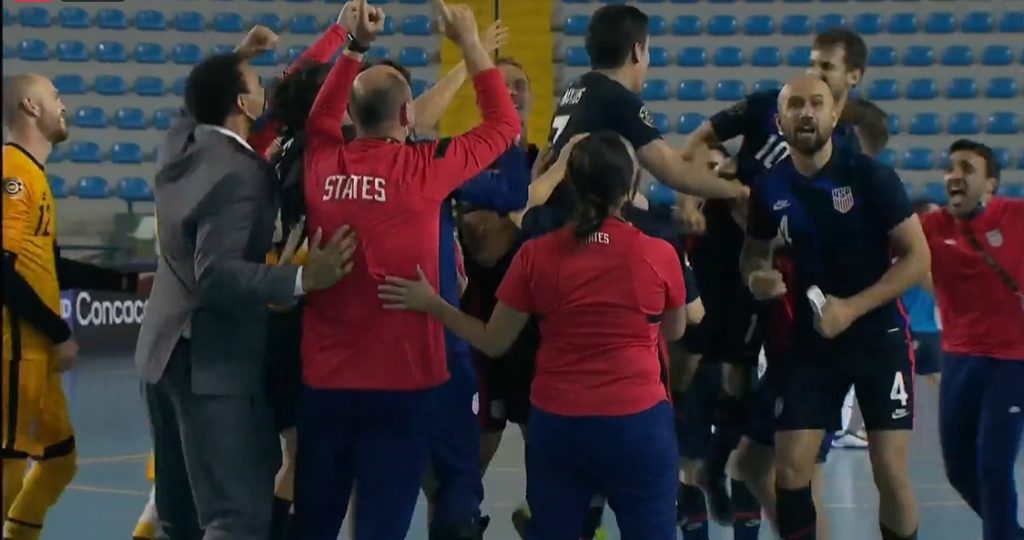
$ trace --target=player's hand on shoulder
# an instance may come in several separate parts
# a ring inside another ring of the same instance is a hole
[[[365,45],[371,43],[384,29],[385,14],[382,8],[369,5],[367,0],[358,0],[357,5],[356,23],[352,31],[355,38],[359,43]]]
[[[51,350],[54,363],[54,367],[56,371],[61,373],[69,371],[74,368],[79,352],[79,346],[73,337],[61,343],[53,345]]]
[[[413,281],[395,276],[387,276],[382,284],[378,286],[378,296],[384,303],[384,309],[393,310],[404,310],[430,312],[434,304],[438,299],[436,292],[427,279],[421,267],[416,265],[417,278]]]
[[[475,39],[479,39],[477,22],[474,13],[469,6],[460,4],[451,6],[442,0],[434,0],[434,5],[438,13],[438,25],[443,34],[450,40],[461,47]]]
[[[757,300],[768,300],[780,297],[787,293],[787,288],[782,274],[778,270],[772,269],[767,270],[757,270],[751,273],[748,279],[748,287]]]
[[[848,300],[829,295],[826,295],[826,301],[822,308],[821,317],[816,320],[816,329],[822,336],[830,339],[835,337],[847,330],[857,318],[857,314],[850,304]]]
[[[355,232],[347,226],[342,226],[325,244],[321,245],[323,232],[319,228],[309,243],[307,258],[302,271],[302,287],[304,292],[309,292],[325,289],[335,284],[352,270],[354,250],[357,244]]]

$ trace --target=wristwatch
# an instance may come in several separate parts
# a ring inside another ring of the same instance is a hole
[[[347,39],[347,49],[352,52],[359,53],[366,53],[371,48],[367,45],[364,45],[357,41],[353,34],[349,33]]]

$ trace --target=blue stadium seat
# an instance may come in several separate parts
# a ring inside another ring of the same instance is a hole
[[[154,193],[146,180],[139,177],[126,177],[120,179],[117,184],[117,196],[124,201],[129,203],[140,202],[154,202]]]
[[[910,148],[903,154],[902,167],[909,170],[928,170],[932,169],[935,161],[933,151],[928,148]]]
[[[700,47],[685,47],[678,52],[677,59],[677,65],[685,67],[702,67],[706,65],[707,61],[707,54],[704,48]]]
[[[128,28],[128,18],[124,11],[114,8],[105,8],[98,11],[96,15],[96,24],[99,29],[124,30]]]
[[[80,95],[88,92],[88,87],[84,79],[79,74],[60,74],[53,77],[53,84],[61,95]]]
[[[727,46],[716,49],[713,56],[713,62],[715,66],[722,67],[737,67],[743,65],[743,52],[741,48],[732,46]]]
[[[704,122],[705,118],[704,116],[698,113],[685,113],[680,116],[676,131],[681,134],[688,134],[696,130]]]
[[[706,83],[701,79],[683,80],[678,87],[676,96],[678,100],[685,101],[702,101],[708,99],[708,91]]]
[[[49,59],[49,53],[45,42],[37,39],[26,39],[20,41],[18,47],[18,57],[23,60],[32,61],[44,61]],[[85,61],[83,60],[69,60],[59,55],[62,51],[59,45],[66,43],[58,44],[58,58],[62,61]],[[81,49],[84,51],[84,44]],[[81,42],[76,43],[81,44]]]
[[[943,150],[939,155],[937,162],[937,168],[941,170],[947,170],[950,168],[950,164],[948,151]]]
[[[936,135],[942,131],[941,124],[941,117],[936,113],[919,113],[912,116],[909,133],[915,135]]]
[[[47,164],[54,163],[61,163],[67,160],[68,156],[63,145],[58,144],[54,146],[53,150],[47,160]]]
[[[177,77],[172,84],[172,91],[175,95],[180,97],[184,96],[186,84],[186,77]]]
[[[667,23],[664,17],[654,14],[650,16],[649,23],[649,33],[653,36],[663,36],[667,31]]]
[[[167,62],[167,53],[163,46],[158,43],[147,43],[137,43],[133,54],[135,62],[146,64],[162,64]],[[176,62],[179,63],[193,64],[198,63],[199,57],[201,57],[201,51],[199,51],[200,56],[195,58],[189,62]],[[177,52],[177,45],[174,51]]]
[[[961,20],[961,31],[965,33],[973,33],[986,34],[994,31],[994,20],[992,14],[988,12],[975,11],[965,14]]]
[[[937,204],[945,204],[948,198],[948,195],[945,184],[941,182],[929,182],[924,185],[921,193],[922,197]]]
[[[398,62],[402,65],[408,67],[426,67],[429,63],[429,59],[427,51],[421,47],[403,47],[399,53]]]
[[[1007,11],[1002,14],[999,25],[999,31],[1005,33],[1020,33],[1024,32],[1024,10],[1019,10],[1017,11]]]
[[[707,29],[708,35],[721,36],[730,36],[736,34],[738,24],[736,18],[730,15],[716,15],[708,18]]]
[[[153,117],[153,126],[160,130],[166,130],[170,128],[172,123],[178,116],[178,111],[168,108],[162,108],[155,111]]]
[[[204,32],[206,25],[205,20],[202,14],[196,11],[184,11],[176,14],[174,18],[174,26],[178,31],[185,32]]]
[[[311,35],[319,33],[319,26],[315,15],[307,14],[296,14],[291,19],[289,26],[290,31],[296,34]]]
[[[888,33],[893,34],[912,34],[917,33],[918,23],[916,14],[912,13],[895,13],[890,18],[888,24]]]
[[[891,135],[896,135],[900,134],[902,127],[901,121],[899,115],[890,113],[886,115],[887,125],[888,130]]]
[[[858,33],[864,35],[874,35],[880,33],[882,29],[882,18],[880,14],[876,13],[862,13],[854,16],[853,29]]]
[[[289,65],[297,61],[299,57],[303,54],[308,47],[302,46],[292,46],[287,51],[287,58],[286,60]]]
[[[751,62],[753,66],[762,67],[775,67],[780,65],[782,61],[782,54],[778,47],[770,46],[760,46],[754,49],[751,58]]]
[[[121,76],[115,75],[98,75],[92,84],[96,93],[103,95],[125,95],[128,91],[128,86],[126,82]]]
[[[83,29],[91,27],[90,15],[84,9],[76,7],[65,7],[60,10],[58,14],[58,23],[62,28],[75,29]]]
[[[975,80],[967,78],[954,78],[949,81],[946,94],[947,98],[952,99],[975,99],[977,96],[977,85]]]
[[[930,12],[924,24],[924,31],[929,34],[949,34],[954,32],[956,27],[954,14],[950,12]]]
[[[959,112],[953,114],[949,117],[947,131],[951,135],[975,135],[981,132],[981,124],[980,120],[976,114],[968,112]]]
[[[147,128],[147,124],[145,114],[141,109],[133,107],[122,107],[117,110],[115,114],[115,124],[118,129],[133,130],[141,130]]]
[[[585,36],[589,22],[589,16],[587,15],[578,14],[568,16],[564,26],[564,34],[571,36]]]
[[[245,24],[244,20],[240,14],[235,12],[219,12],[214,14],[212,23],[214,31],[225,33],[241,33],[245,32]]]
[[[1015,135],[1021,131],[1021,123],[1019,115],[1013,112],[995,112],[989,116],[986,125],[986,131],[989,134],[1006,135]]]
[[[868,99],[875,101],[887,101],[900,99],[899,82],[893,79],[873,79],[868,89]]]
[[[868,60],[869,67],[891,67],[896,65],[897,61],[897,54],[895,50],[892,46],[874,46],[869,49]]]
[[[922,67],[931,66],[934,62],[934,52],[931,46],[917,45],[907,47],[903,60],[903,65],[913,67]]]
[[[387,47],[381,46],[370,47],[372,48],[366,53],[366,58],[371,62],[375,62],[383,60],[390,59],[390,51]]]
[[[1010,198],[1017,199],[1024,199],[1024,183],[1014,182],[1016,183],[1008,183],[1001,185],[999,191],[1000,195]]]
[[[1004,99],[1016,98],[1017,94],[1017,84],[1015,79],[1011,77],[999,77],[990,79],[986,87],[985,94],[987,98]]]
[[[775,29],[774,26],[774,19],[769,15],[752,15],[745,20],[744,27],[744,33],[748,35],[764,36],[773,34]]]
[[[938,98],[938,91],[935,79],[921,79],[914,79],[909,82],[907,86],[906,97],[912,100],[928,100]]]
[[[1005,169],[1009,168],[1013,166],[1011,153],[1008,148],[1001,147],[997,147],[992,149],[997,162],[999,163],[1001,168]]]
[[[986,66],[1005,66],[1013,63],[1014,52],[1006,45],[987,45],[982,53],[981,63]]]
[[[383,28],[380,35],[385,36],[389,36],[394,35],[396,30],[395,25],[395,18],[390,16],[386,16],[385,19]]]
[[[279,56],[276,50],[272,49],[264,52],[252,58],[249,62],[254,66],[265,67],[274,66],[279,63]]]
[[[153,31],[163,31],[167,29],[167,22],[164,13],[156,10],[147,9],[136,12],[135,17],[135,27],[140,30]]]
[[[690,15],[677,16],[673,21],[672,31],[674,35],[681,36],[693,36],[700,35],[702,31],[702,24],[701,20],[698,16]]]
[[[260,13],[254,15],[252,18],[252,26],[261,25],[266,27],[276,33],[282,33],[284,26],[281,16],[274,13]]]
[[[800,36],[811,34],[812,26],[810,18],[805,15],[791,14],[783,17],[780,26],[780,30],[783,35]]]
[[[32,28],[45,28],[51,26],[51,19],[49,11],[46,8],[30,6],[31,7],[22,7],[19,11],[18,19],[19,19],[21,26]]]
[[[782,85],[781,81],[773,79],[766,79],[755,82],[752,89],[754,93],[762,92],[770,90],[774,90],[781,89]]]
[[[113,163],[124,164],[140,164],[143,160],[143,153],[141,148],[138,144],[129,142],[119,142],[114,144],[111,149],[110,159]]]
[[[74,121],[75,127],[92,128],[106,128],[108,123],[105,113],[102,108],[91,106],[84,106],[78,108],[75,113]]]
[[[74,163],[100,163],[102,160],[102,154],[100,148],[95,142],[87,141],[77,141],[70,144],[67,154],[68,159]]]
[[[791,48],[787,56],[787,65],[790,67],[794,67],[807,68],[811,62],[811,47],[807,46],[798,46]]]
[[[744,98],[746,91],[745,84],[740,80],[729,79],[717,81],[714,92],[714,99],[720,101],[738,101]]]
[[[584,47],[575,46],[566,48],[565,62],[568,66],[579,67],[589,67],[590,63],[589,55]]]
[[[6,6],[3,9],[3,26],[7,26],[13,23],[12,16],[8,10]]]
[[[160,77],[152,76],[141,76],[134,81],[133,90],[138,96],[156,97],[163,96],[166,92],[166,86],[164,81]]]
[[[81,199],[94,200],[107,199],[110,194],[110,190],[108,182],[105,178],[97,176],[86,176],[80,178],[75,186],[74,192],[75,196]]]
[[[56,50],[56,55],[58,60],[64,62],[87,62],[89,59],[89,54],[84,43],[77,40],[64,40],[57,43]],[[45,53],[45,45],[40,40],[39,42],[43,47],[42,51]],[[47,59],[45,56],[40,59]],[[21,58],[25,59],[24,54]],[[39,40],[30,40],[34,42]]]
[[[671,127],[669,117],[664,113],[656,112],[652,114],[655,127],[659,130],[660,133],[665,134],[669,133],[671,131]]]
[[[836,28],[846,27],[847,25],[846,17],[844,15],[837,13],[830,13],[819,16],[816,22],[816,32],[821,33]]]
[[[193,43],[179,43],[173,48],[171,56],[172,60],[175,64],[192,65],[199,63],[203,55],[202,49],[197,45]]]
[[[974,63],[973,51],[970,46],[964,45],[953,45],[946,48],[943,52],[941,62],[944,66],[968,66]]]
[[[67,198],[70,194],[70,190],[65,179],[63,177],[56,175],[48,175],[48,181],[51,192],[55,199],[62,199]]]
[[[403,19],[401,27],[401,33],[406,35],[417,36],[427,36],[431,35],[431,23],[430,18],[426,15],[410,15]]]
[[[95,51],[95,57],[99,62],[114,63],[123,63],[128,61],[128,56],[124,44],[116,41],[102,41],[96,44]]]
[[[1020,156],[1020,158],[1017,164],[1017,168],[1022,169],[1024,169],[1024,152],[1022,152]]]
[[[411,86],[412,93],[414,98],[416,98],[423,94],[430,87],[430,83],[428,81],[421,79],[413,79]]]
[[[878,154],[877,159],[880,162],[890,167],[895,168],[897,164],[898,159],[896,151],[890,148],[885,148]]]

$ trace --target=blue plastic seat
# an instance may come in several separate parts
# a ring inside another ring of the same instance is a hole
[[[184,96],[185,92],[186,82],[186,77],[177,77],[172,84],[172,91],[176,96],[180,97]]]
[[[945,151],[940,152],[936,164],[938,169],[944,171],[949,170],[950,167],[949,152],[944,150]]]
[[[811,47],[807,46],[798,46],[791,48],[787,56],[787,65],[790,67],[794,67],[807,68],[811,62]]]
[[[67,146],[60,144],[53,146],[53,150],[50,154],[47,160],[47,164],[54,163],[61,163],[67,161],[68,157]]]
[[[115,41],[100,41],[95,48],[95,57],[99,62],[112,63],[123,63],[128,61],[127,53],[123,43]]]
[[[780,26],[780,30],[783,35],[798,36],[809,35],[812,30],[812,26],[811,19],[805,15],[791,14],[783,17]]]
[[[182,32],[203,32],[206,28],[205,20],[202,14],[196,11],[185,11],[177,13],[174,17],[173,24],[175,29]]]
[[[931,46],[917,45],[907,47],[903,60],[903,65],[913,67],[922,67],[931,66],[934,62],[934,52]]]
[[[671,130],[671,124],[669,118],[666,113],[655,112],[652,116],[653,121],[655,126],[659,131],[660,133],[665,134],[669,133]]]
[[[655,14],[650,16],[649,21],[649,32],[651,36],[661,36],[667,33],[667,23],[664,17]]]
[[[666,48],[660,47],[651,47],[649,50],[649,65],[652,67],[665,67],[669,65],[669,54]]]
[[[949,81],[946,94],[947,98],[952,99],[975,99],[977,96],[977,85],[975,80],[967,78],[954,78]]]
[[[1015,135],[1021,131],[1021,122],[1018,114],[1013,112],[995,112],[988,117],[986,124],[986,133],[998,135]]]
[[[58,23],[62,28],[75,29],[83,29],[91,27],[90,15],[84,9],[76,7],[63,7],[58,14]]]
[[[429,63],[429,58],[426,50],[421,47],[403,47],[399,53],[398,62],[402,65],[408,67],[426,67]]]
[[[302,54],[306,51],[308,47],[302,46],[292,46],[287,51],[286,58],[286,62],[290,65],[297,61]]]
[[[164,80],[159,77],[153,76],[141,76],[135,80],[133,87],[135,94],[140,96],[155,97],[163,96],[166,92],[166,86]]]
[[[893,34],[912,34],[917,33],[918,25],[917,15],[913,13],[896,13],[891,16],[888,23],[888,33]]]
[[[135,46],[133,55],[135,62],[146,64],[163,64],[167,62],[167,53],[163,46],[158,43],[140,43]],[[193,61],[187,63],[191,64],[198,63],[199,57],[195,57]]]
[[[145,179],[138,177],[126,177],[120,179],[117,184],[116,192],[118,197],[128,203],[143,202],[154,202],[154,195],[153,191]]]
[[[96,14],[96,25],[98,29],[113,30],[124,30],[129,28],[128,18],[124,11],[114,8],[105,8],[99,10]]]
[[[921,195],[925,199],[937,204],[942,205],[946,203],[948,199],[948,193],[945,184],[941,182],[928,182],[923,187]]]
[[[65,179],[60,176],[51,174],[47,175],[48,183],[52,194],[55,199],[62,199],[67,198],[70,194],[70,190]]]
[[[968,66],[974,63],[973,51],[970,46],[964,45],[953,45],[947,47],[943,52],[941,62],[944,66]]]
[[[1008,148],[1000,147],[992,148],[995,159],[1000,165],[1001,169],[1006,169],[1013,166],[1011,153]]]
[[[143,160],[143,153],[141,148],[138,144],[129,142],[119,142],[114,144],[111,149],[110,159],[113,163],[124,164],[141,164]]]
[[[13,23],[12,16],[8,10],[6,6],[1,9],[3,9],[3,26],[7,26]]]
[[[928,78],[912,79],[908,84],[906,94],[906,98],[913,100],[928,100],[938,98],[938,88],[935,80]]]
[[[815,24],[816,32],[821,33],[836,28],[842,28],[847,26],[846,16],[838,13],[829,13],[819,16]]]
[[[89,53],[84,43],[77,40],[64,40],[57,43],[56,50],[56,55],[58,60],[64,62],[72,62],[77,63],[89,61]],[[45,54],[45,44],[43,44],[43,51]],[[42,59],[46,59],[45,55]],[[42,44],[41,40],[39,43]]]
[[[758,67],[778,67],[782,62],[782,53],[778,47],[770,46],[759,46],[752,51],[751,64]]]
[[[717,81],[714,92],[714,99],[720,101],[738,101],[744,98],[746,91],[745,85],[742,80],[729,79]]]
[[[264,26],[276,33],[280,33],[283,31],[284,25],[280,15],[273,13],[260,13],[253,15],[251,22],[253,26],[258,25]]]
[[[1008,45],[987,45],[982,53],[981,63],[986,66],[1004,66],[1013,64],[1014,54]]]
[[[1016,182],[1010,182],[1000,186],[999,194],[1005,197],[1015,199],[1024,199],[1024,183]]]
[[[714,65],[720,67],[737,67],[743,65],[743,52],[741,48],[733,46],[727,46],[725,47],[721,47],[715,50],[713,58]]]
[[[176,110],[168,108],[162,108],[155,111],[153,117],[153,124],[156,129],[162,130],[166,130],[170,128],[173,121],[177,118],[178,114]]]
[[[897,54],[895,50],[892,46],[874,46],[869,49],[868,60],[869,67],[891,67],[896,65],[897,61]]]
[[[858,33],[864,35],[874,35],[880,33],[882,29],[882,18],[880,14],[876,13],[862,13],[854,16],[853,29]]]
[[[948,122],[947,133],[954,135],[975,135],[981,132],[981,124],[980,120],[976,114],[968,112],[959,112],[951,115]]]
[[[706,65],[707,61],[707,53],[703,47],[685,47],[680,50],[677,56],[677,65],[684,67],[702,67]]]
[[[949,34],[955,32],[956,28],[955,17],[953,13],[949,12],[930,12],[925,22],[924,29],[925,33],[932,34]]]
[[[265,67],[273,66],[278,64],[280,60],[277,51],[273,49],[264,52],[250,59],[250,64],[254,66]]]
[[[589,67],[590,63],[589,55],[584,47],[575,46],[566,48],[565,62],[568,66],[579,67]]]
[[[587,15],[578,14],[568,16],[564,26],[564,34],[571,36],[585,36],[589,22],[589,16]]]
[[[1017,97],[1017,84],[1015,79],[1011,77],[999,77],[990,79],[986,87],[985,94],[987,98],[1002,99],[1009,99]]]
[[[890,148],[886,148],[880,151],[876,159],[880,162],[892,168],[896,168],[898,163],[898,156],[895,150]]]
[[[677,92],[677,99],[681,101],[702,101],[707,99],[708,95],[707,84],[702,80],[696,79],[682,81],[679,86]]]
[[[108,124],[105,112],[101,108],[93,106],[84,106],[78,108],[75,112],[74,123],[76,127],[89,128],[95,128],[99,129],[106,128]]]
[[[87,141],[77,141],[71,143],[68,150],[67,155],[68,160],[74,163],[100,163],[102,160],[102,154],[100,148],[95,142]]]
[[[426,15],[410,15],[403,19],[401,27],[401,33],[406,35],[417,36],[427,36],[431,35],[431,23],[430,18]]]
[[[962,32],[967,33],[972,33],[985,34],[994,32],[994,19],[991,12],[974,11],[966,14],[962,17],[960,27]]]
[[[698,16],[690,15],[683,15],[677,17],[673,20],[672,31],[673,34],[679,36],[693,36],[700,35],[703,29],[701,20]]]
[[[890,135],[896,135],[900,134],[902,130],[902,126],[900,118],[897,114],[889,113],[886,118],[887,122],[887,127]]]
[[[147,128],[147,124],[145,114],[141,109],[133,107],[122,107],[117,110],[115,114],[115,124],[118,129],[133,130],[141,130]]]
[[[171,58],[175,64],[188,65],[193,65],[199,63],[203,55],[202,49],[197,45],[193,43],[178,43],[172,50]]]
[[[289,28],[292,33],[306,35],[319,34],[319,26],[315,15],[308,14],[296,14],[290,19]]]
[[[135,27],[140,30],[151,31],[165,31],[167,28],[167,22],[164,13],[160,11],[149,9],[141,10],[135,13]]]
[[[213,15],[212,27],[214,31],[224,33],[243,33],[245,30],[245,22],[241,14],[234,12],[218,12]]]
[[[370,47],[365,56],[368,61],[372,62],[376,62],[389,59],[391,55],[390,51],[387,47],[381,46]]]
[[[1020,158],[1017,164],[1017,168],[1020,169],[1024,169],[1024,152],[1021,152]]]
[[[128,86],[126,82],[121,76],[115,75],[98,75],[92,84],[96,93],[103,95],[125,95],[128,91]]]
[[[34,28],[44,28],[52,26],[50,12],[46,8],[30,6],[20,8],[18,18],[22,27]]]
[[[105,178],[97,176],[86,176],[80,178],[75,186],[74,192],[75,196],[81,199],[93,200],[109,199],[110,191],[109,183]]]
[[[681,134],[689,134],[696,130],[705,121],[705,117],[698,113],[685,113],[680,116],[677,126],[677,132]]]
[[[1007,11],[1003,13],[999,23],[999,31],[1003,33],[1020,33],[1024,32],[1024,10],[1018,10],[1016,11]]]
[[[934,135],[938,134],[942,131],[941,124],[941,119],[938,113],[920,113],[916,114],[912,117],[909,129],[909,133],[913,135]]]
[[[77,74],[60,74],[53,77],[53,84],[61,95],[80,95],[88,92],[88,87],[83,77]]]
[[[736,34],[738,25],[736,18],[731,15],[716,15],[709,18],[707,24],[707,34],[717,36],[730,36]]]
[[[744,27],[744,33],[748,35],[765,36],[773,34],[775,30],[774,19],[769,15],[752,15],[745,20]]]
[[[4,43],[3,46],[3,59],[9,59],[14,58],[18,55],[13,48]]]
[[[782,88],[782,84],[781,81],[773,79],[766,79],[755,82],[752,89],[754,93],[763,92],[771,90],[777,90]]]
[[[411,84],[411,88],[414,99],[423,94],[430,87],[430,83],[428,81],[421,79],[413,79]]]
[[[873,79],[868,89],[868,99],[875,101],[887,101],[899,99],[900,96],[899,85],[897,81],[893,79]]]
[[[911,148],[906,151],[903,156],[902,165],[904,169],[913,170],[928,170],[932,169],[935,161],[933,151],[928,148]]]

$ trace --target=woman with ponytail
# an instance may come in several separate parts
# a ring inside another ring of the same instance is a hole
[[[678,255],[669,243],[645,235],[621,218],[623,210],[636,192],[640,171],[631,145],[614,132],[601,132],[575,139],[566,149],[565,178],[575,192],[577,212],[568,226],[525,243],[515,257],[497,293],[498,302],[487,324],[463,313],[441,299],[419,269],[417,279],[387,278],[378,293],[387,308],[426,312],[489,357],[500,356],[511,345],[531,315],[540,318],[541,338],[531,396],[532,408],[528,427],[527,498],[531,509],[530,538],[545,539],[580,539],[593,495],[606,495],[624,539],[675,540],[676,510],[677,446],[666,385],[667,374],[658,352],[659,334],[676,341],[685,332],[685,289]]]

